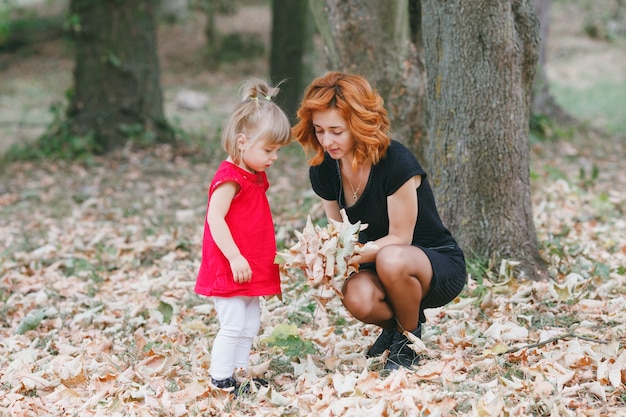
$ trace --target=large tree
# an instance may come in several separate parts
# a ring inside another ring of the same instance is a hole
[[[533,9],[532,0],[511,0],[507,1],[477,0],[470,1],[452,0],[444,3],[434,0],[422,1],[424,13],[423,26],[428,77],[428,93],[431,116],[429,124],[431,172],[444,219],[456,233],[463,246],[478,255],[498,259],[504,258],[523,262],[519,271],[527,277],[541,277],[545,269],[539,254],[532,212],[530,177],[529,121],[533,83],[540,47],[539,23]]]
[[[329,68],[360,73],[368,77],[382,93],[391,116],[396,138],[409,142],[423,139],[421,132],[428,127],[428,152],[415,152],[429,168],[430,176],[444,220],[459,239],[468,256],[521,261],[520,271],[528,277],[544,276],[545,267],[540,257],[533,219],[530,187],[528,130],[533,80],[539,52],[539,26],[530,0],[475,0],[471,1],[451,0],[444,2],[433,0],[311,0],[328,57]],[[425,59],[428,82],[428,119],[425,124],[424,68],[420,62]]]
[[[425,104],[426,92],[425,70],[422,59],[422,41],[419,31],[420,9],[418,0],[311,0],[310,4],[323,41],[327,60],[327,67],[340,71],[358,73],[367,77],[383,96],[389,113],[395,138],[404,143],[426,164],[425,154],[426,144],[425,138],[426,114]]]
[[[158,3],[150,0],[119,1],[113,0],[71,0],[70,9],[73,16],[76,53],[74,75],[74,87],[67,115],[72,131],[79,136],[92,134],[103,152],[122,146],[132,136],[151,141],[171,141],[172,132],[164,117],[157,51],[156,18]]]

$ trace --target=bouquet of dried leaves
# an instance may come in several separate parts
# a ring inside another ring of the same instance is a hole
[[[275,262],[280,265],[281,272],[290,277],[294,277],[293,270],[302,270],[311,286],[320,289],[316,297],[324,306],[333,295],[343,298],[341,287],[344,280],[354,272],[358,271],[360,254],[365,251],[376,247],[373,242],[362,244],[358,242],[358,234],[368,226],[359,222],[351,224],[344,209],[341,210],[342,222],[331,219],[327,227],[314,226],[309,215],[303,232],[294,231],[298,239],[297,243],[287,250],[282,252],[277,252]]]

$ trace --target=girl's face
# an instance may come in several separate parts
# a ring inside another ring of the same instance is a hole
[[[277,160],[279,151],[282,146],[276,145],[269,145],[267,141],[262,138],[260,138],[249,144],[246,138],[243,140],[241,145],[241,160],[240,167],[252,172],[260,172],[264,171],[272,165]]]
[[[341,159],[345,157],[350,157],[355,146],[355,141],[351,133],[347,128],[347,124],[345,120],[335,108],[323,111],[315,112],[312,115],[312,120],[317,140],[333,159]]]

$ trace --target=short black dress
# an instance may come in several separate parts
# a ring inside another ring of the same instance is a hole
[[[368,228],[360,232],[359,239],[360,243],[376,240],[388,234],[389,228],[387,197],[396,192],[407,180],[416,175],[421,175],[422,179],[421,184],[416,191],[418,199],[418,216],[413,235],[412,245],[420,248],[426,253],[432,265],[433,275],[430,291],[422,301],[420,312],[420,322],[425,322],[424,309],[440,307],[450,302],[460,294],[466,282],[466,266],[463,252],[449,231],[443,224],[437,210],[434,197],[425,172],[411,152],[400,142],[392,140],[385,157],[376,165],[372,166],[368,180],[361,196],[353,206],[346,208],[338,161],[326,154],[323,162],[319,165],[310,167],[309,174],[312,187],[316,194],[325,200],[338,201],[340,208],[344,208],[351,223],[359,222],[368,224]],[[361,269],[375,269],[375,263],[361,264]]]

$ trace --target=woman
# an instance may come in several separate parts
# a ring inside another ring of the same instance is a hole
[[[311,154],[309,175],[313,190],[321,197],[327,217],[341,222],[340,210],[344,208],[352,224],[359,221],[369,226],[358,235],[361,243],[374,241],[376,248],[362,254],[360,270],[349,277],[343,285],[343,305],[357,320],[382,327],[381,334],[367,353],[370,358],[389,350],[385,369],[409,368],[418,361],[415,352],[407,346],[406,330],[421,338],[421,325],[425,320],[424,309],[443,306],[453,300],[462,290],[466,281],[466,270],[463,252],[440,219],[426,173],[408,149],[390,137],[390,124],[382,99],[365,78],[358,75],[330,72],[313,81],[306,89],[302,103],[297,113],[298,121],[292,131],[307,153]]]

